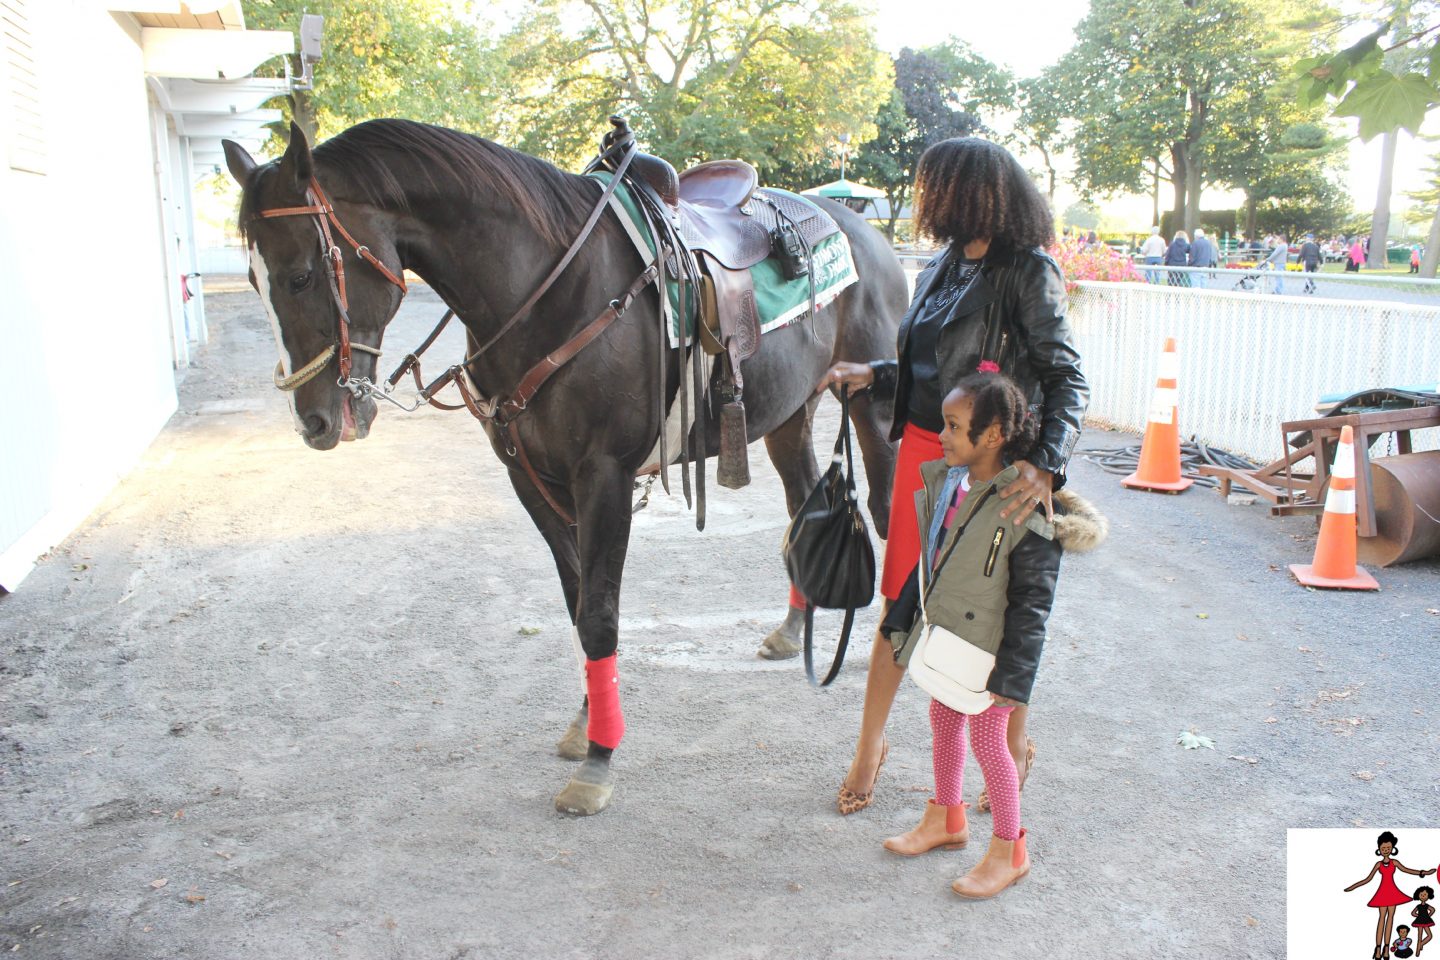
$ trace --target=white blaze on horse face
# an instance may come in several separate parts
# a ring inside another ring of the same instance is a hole
[[[258,248],[258,244],[252,244],[250,248],[250,266],[278,349],[282,376],[289,376],[293,369],[293,362],[284,344],[279,319],[271,300],[268,268]],[[298,433],[304,433],[304,425],[299,416],[295,403],[294,393],[287,391],[285,395]]]

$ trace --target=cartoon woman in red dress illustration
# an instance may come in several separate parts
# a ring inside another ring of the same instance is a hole
[[[1373,960],[1384,960],[1388,949],[1389,934],[1393,926],[1396,907],[1410,902],[1411,898],[1400,890],[1394,879],[1397,870],[1422,878],[1436,872],[1435,870],[1412,870],[1393,858],[1398,852],[1398,838],[1388,830],[1378,836],[1376,854],[1381,858],[1364,879],[1346,888],[1346,893],[1366,885],[1379,873],[1381,881],[1378,889],[1367,905],[1379,909],[1376,933],[1376,945],[1372,956]]]

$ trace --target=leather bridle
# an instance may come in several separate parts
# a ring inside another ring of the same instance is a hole
[[[338,384],[358,399],[375,397],[412,411],[424,402],[447,411],[464,407],[478,420],[507,431],[506,453],[515,458],[541,496],[567,525],[575,525],[575,518],[562,506],[531,463],[520,438],[516,421],[540,387],[556,372],[625,313],[636,297],[647,287],[660,281],[664,298],[659,253],[634,280],[626,291],[563,345],[542,358],[527,371],[511,396],[479,401],[466,385],[465,371],[528,314],[571,263],[595,227],[636,152],[633,143],[625,146],[612,176],[577,236],[561,259],[529,297],[487,341],[428,385],[423,385],[418,357],[433,343],[454,313],[449,310],[419,348],[409,354],[381,388],[367,378],[350,378],[352,349],[380,356],[381,350],[350,341],[348,307],[343,257],[330,228],[340,235],[360,258],[367,261],[404,294],[408,291],[402,275],[393,272],[345,230],[317,180],[312,176],[306,195],[307,206],[277,208],[257,212],[252,220],[304,215],[312,218],[324,252],[327,277],[338,314],[337,340],[303,367],[284,377],[282,365],[276,364],[275,385],[283,391],[293,391],[319,374],[338,353],[340,375]],[[407,407],[390,396],[390,391],[407,372],[413,373],[418,390],[415,407]],[[452,382],[457,388],[464,404],[450,405],[434,400],[434,394]]]
[[[360,351],[379,357],[381,353],[379,349],[351,341],[346,278],[342,251],[333,236],[337,234],[346,241],[356,255],[370,264],[387,280],[401,290],[402,298],[408,291],[402,272],[393,272],[364,245],[355,240],[340,222],[329,199],[313,176],[306,191],[307,206],[275,208],[257,212],[251,221],[294,216],[309,216],[321,243],[327,281],[337,310],[337,339],[308,363],[287,376],[283,375],[283,363],[277,363],[274,379],[276,388],[290,393],[318,375],[338,354],[339,384],[359,396],[358,382],[351,379],[352,351]]]

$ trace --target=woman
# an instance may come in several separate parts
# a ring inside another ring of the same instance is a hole
[[[1038,507],[1051,514],[1051,493],[1064,484],[1064,469],[1077,440],[1090,395],[1065,317],[1065,284],[1059,268],[1043,248],[1054,241],[1053,219],[1044,199],[1024,169],[1004,148],[977,138],[959,138],[933,145],[920,159],[915,190],[916,230],[948,244],[917,277],[913,301],[899,328],[897,360],[835,364],[817,389],[847,385],[895,395],[892,439],[900,442],[891,500],[891,519],[880,587],[888,610],[918,561],[920,547],[913,498],[921,483],[919,464],[940,458],[941,400],[959,380],[978,369],[998,369],[1018,382],[1040,419],[1040,439],[1031,457],[1016,462],[1020,475],[1001,494],[1024,493],[1001,514],[1019,526]],[[887,749],[883,729],[905,670],[896,664],[890,641],[877,632],[872,649],[859,741],[837,801],[841,814],[854,813],[872,803],[874,784]],[[1034,751],[1025,734],[1026,708],[1013,712],[1006,739],[1023,783]]]
[[[1373,958],[1383,960],[1387,950],[1389,932],[1393,925],[1396,907],[1411,902],[1411,898],[1400,890],[1394,879],[1396,870],[1422,878],[1436,872],[1435,870],[1412,870],[1393,858],[1398,854],[1398,838],[1391,831],[1384,831],[1378,836],[1376,854],[1379,858],[1365,878],[1345,888],[1343,892],[1350,892],[1368,884],[1378,873],[1381,878],[1379,886],[1367,905],[1379,909]]]
[[[1166,266],[1186,267],[1189,263],[1191,248],[1188,234],[1182,230],[1176,232],[1166,252],[1164,262]],[[1189,278],[1187,274],[1174,271],[1168,271],[1168,284],[1174,286],[1189,286]]]

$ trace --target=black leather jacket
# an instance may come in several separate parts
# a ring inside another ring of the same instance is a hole
[[[1065,315],[1067,302],[1063,277],[1056,262],[1040,248],[988,254],[980,272],[943,321],[936,349],[943,390],[976,370],[982,360],[992,360],[1023,389],[1041,418],[1041,436],[1028,462],[1055,475],[1055,488],[1063,486],[1065,467],[1078,440],[1090,393]],[[875,379],[871,389],[876,395],[895,394],[894,417],[890,439],[899,440],[905,425],[911,379],[909,366],[896,360],[872,361]],[[942,275],[953,249],[949,248],[931,260],[917,277],[914,298],[899,328],[897,356],[904,359],[911,326],[933,283]]]

